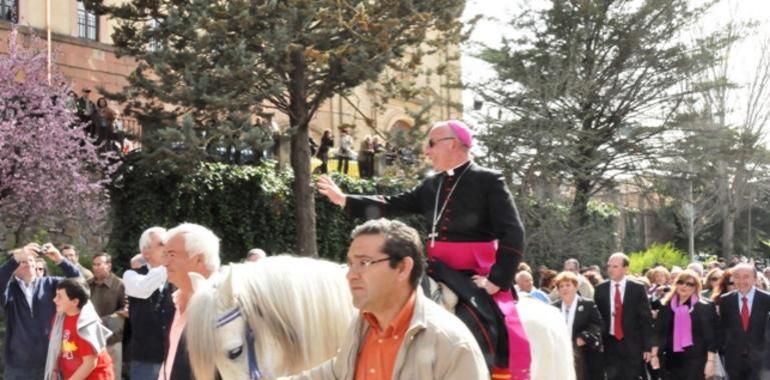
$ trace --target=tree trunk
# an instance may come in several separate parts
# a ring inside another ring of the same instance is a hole
[[[734,254],[734,215],[728,211],[728,214],[723,218],[722,231],[722,251],[725,258],[731,258]]]
[[[573,228],[584,226],[588,221],[588,212],[587,205],[590,199],[591,181],[587,179],[581,179],[579,178],[575,180],[575,193],[570,211],[571,221]]]
[[[315,217],[315,206],[313,190],[311,186],[309,135],[309,113],[306,94],[305,72],[306,68],[304,58],[300,49],[291,52],[291,57],[293,65],[289,90],[290,94],[290,101],[291,145],[290,160],[294,175],[293,190],[295,201],[295,213],[297,240],[296,246],[297,248],[296,255],[317,257]]]
[[[717,164],[718,195],[717,199],[719,203],[719,207],[722,224],[722,234],[721,239],[722,247],[721,254],[723,258],[730,259],[734,254],[734,247],[733,243],[734,235],[734,218],[731,212],[731,201],[730,186],[725,164],[721,159]]]

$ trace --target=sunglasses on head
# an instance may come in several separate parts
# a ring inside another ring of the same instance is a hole
[[[694,282],[690,282],[682,280],[680,280],[675,283],[678,285],[684,285],[688,287],[692,288],[696,287],[696,284]]]

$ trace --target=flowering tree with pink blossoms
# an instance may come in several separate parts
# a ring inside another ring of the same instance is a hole
[[[30,229],[75,222],[93,227],[104,220],[106,204],[105,186],[111,169],[110,157],[98,154],[91,140],[87,137],[74,112],[66,106],[69,88],[63,75],[53,68],[50,85],[47,76],[47,61],[44,47],[39,39],[32,37],[28,48],[22,46],[18,31],[14,30],[8,39],[8,55],[0,54],[0,221],[14,233],[17,245]]]

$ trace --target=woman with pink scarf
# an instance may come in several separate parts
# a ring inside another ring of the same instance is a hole
[[[701,290],[701,281],[698,275],[692,270],[684,270],[678,274],[673,284],[673,288],[663,298],[656,322],[656,328],[658,340],[659,354],[665,379],[689,380],[704,379],[714,376],[717,345],[717,316],[715,307],[709,300],[699,297]]]

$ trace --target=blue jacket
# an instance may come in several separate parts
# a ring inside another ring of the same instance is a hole
[[[0,267],[0,297],[5,315],[6,331],[5,339],[4,362],[7,366],[19,368],[45,368],[50,329],[55,311],[54,299],[57,284],[64,278],[49,276],[36,279],[34,284],[33,303],[31,309],[28,304],[23,291],[15,278],[14,274],[19,264],[12,257]],[[65,259],[58,264],[68,278],[76,278],[80,276],[80,271]]]

